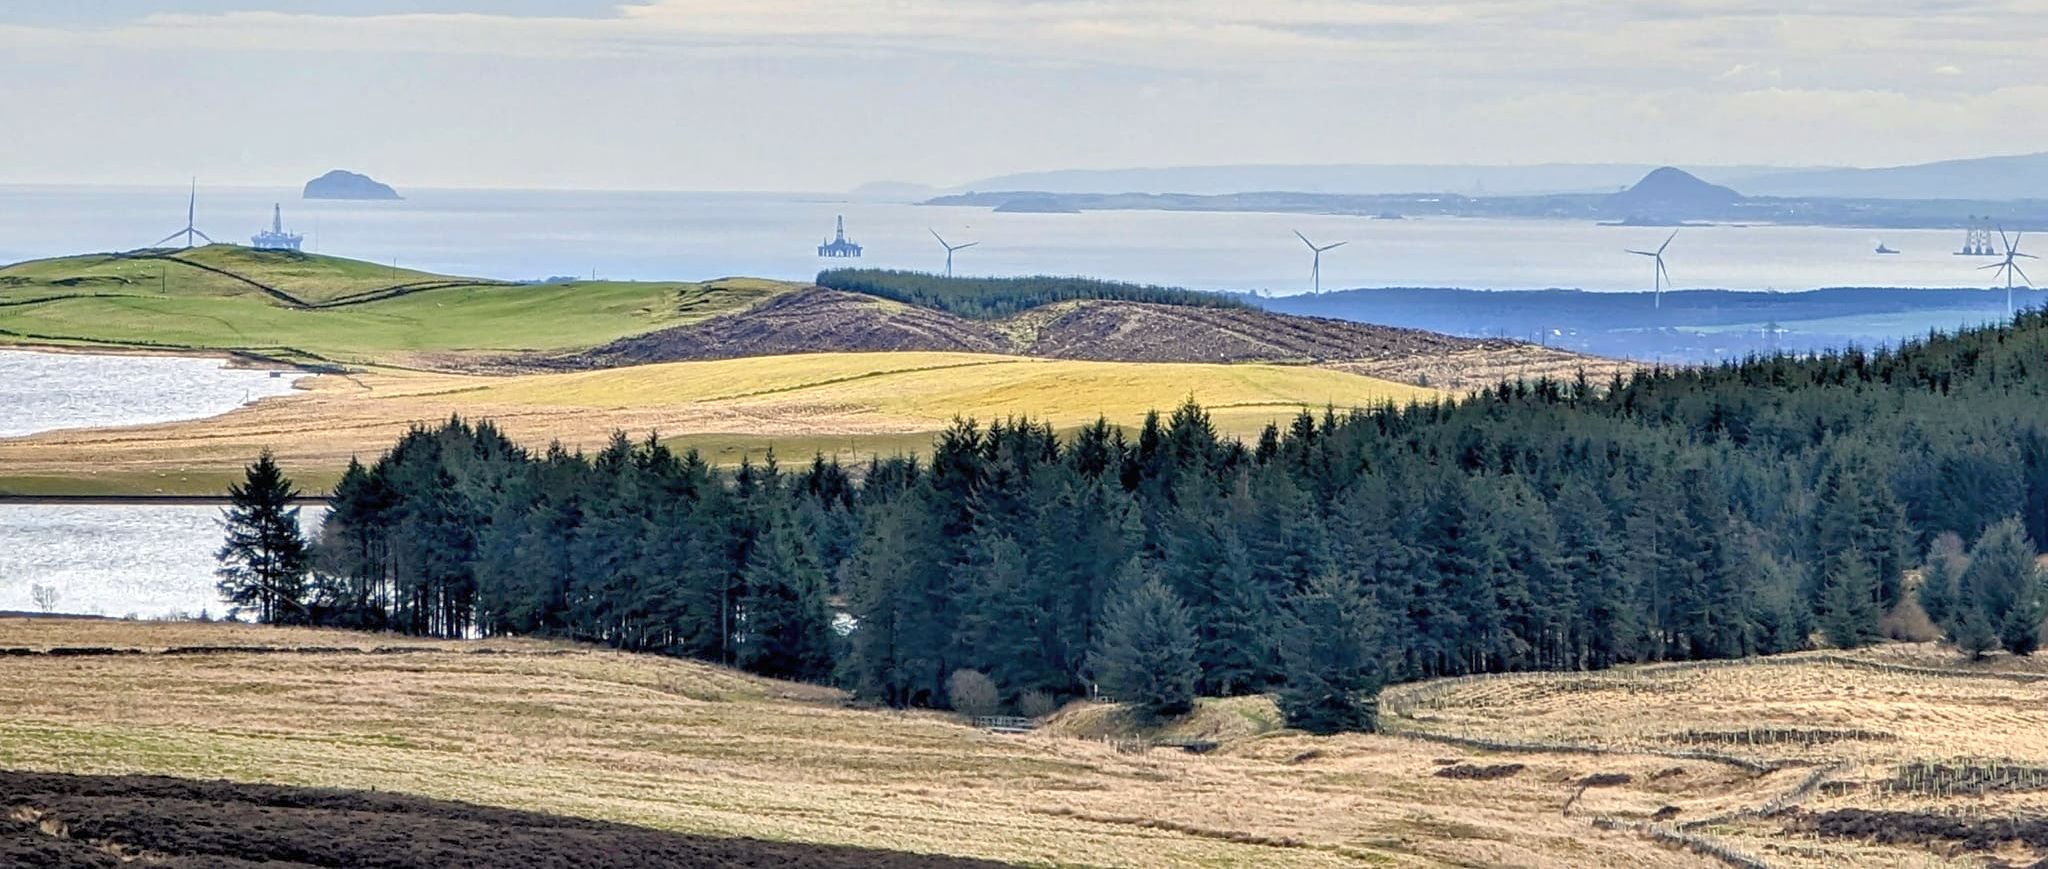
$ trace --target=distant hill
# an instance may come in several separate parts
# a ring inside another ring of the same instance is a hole
[[[1683,170],[1667,166],[1653,170],[1632,186],[1607,198],[1601,207],[1616,218],[1647,222],[1674,221],[1705,215],[1720,214],[1741,202],[1744,196],[1730,188],[1708,183]]]
[[[305,186],[302,198],[309,199],[366,200],[398,200],[402,198],[392,187],[357,173],[336,169],[308,182]]]
[[[1522,166],[1484,165],[1343,165],[1234,165],[1027,172],[980,179],[952,188],[953,192],[982,191],[1026,191],[1067,194],[1108,194],[1131,193],[1211,195],[1279,191],[1320,194],[1357,194],[1458,193],[1468,195],[1528,195],[1562,193],[1608,193],[1627,186],[1657,167],[1652,164],[1542,164]],[[1761,166],[1695,166],[1694,172],[1719,182],[1791,170]]]
[[[1924,164],[1868,169],[1849,168],[1768,172],[1751,176],[1731,175],[1730,182],[1751,195],[1789,197],[1832,197],[1836,198],[1997,200],[2048,199],[2048,152],[2031,154],[1952,160]]]
[[[1209,307],[1108,300],[1081,300],[1042,305],[999,319],[971,319],[937,309],[819,287],[786,294],[742,312],[622,339],[588,352],[557,357],[543,364],[559,368],[602,368],[645,363],[821,352],[938,351],[997,353],[1057,359],[1147,362],[1281,362],[1327,364],[1386,379],[1450,388],[1467,385],[1460,378],[1493,377],[1506,371],[1563,373],[1583,367],[1606,371],[1612,362],[1512,341],[1460,338],[1418,330],[1280,314],[1248,308]]]

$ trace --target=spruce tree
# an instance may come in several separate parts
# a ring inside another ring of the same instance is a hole
[[[1202,675],[1196,661],[1196,638],[1187,609],[1172,591],[1154,578],[1123,592],[1109,605],[1105,629],[1088,661],[1103,691],[1130,707],[1141,721],[1148,723],[1183,714],[1193,709],[1197,679]]]
[[[1377,696],[1384,678],[1376,608],[1354,579],[1332,573],[1319,576],[1291,600],[1281,646],[1285,681],[1275,697],[1290,726],[1318,733],[1373,730],[1376,726]]]
[[[1853,548],[1830,559],[1824,570],[1823,581],[1825,611],[1820,619],[1820,627],[1829,643],[1838,648],[1851,649],[1866,645],[1877,639],[1879,614],[1875,573],[1868,560],[1859,550]]]
[[[832,660],[830,612],[827,606],[823,572],[786,509],[774,510],[750,553],[744,572],[745,594],[742,600],[736,663],[749,671],[778,678],[816,680],[830,673]]]
[[[1996,522],[1984,532],[1970,552],[1970,564],[1959,581],[1958,606],[1973,608],[2007,651],[2020,655],[2031,654],[2038,645],[2038,631],[2044,615],[2043,577],[2035,561],[2035,548],[2019,519],[2015,517]]]
[[[1923,570],[1921,580],[1915,595],[1918,603],[1931,622],[1943,630],[1952,640],[1955,634],[1956,582],[1948,559],[1930,558]]]
[[[224,511],[225,543],[217,554],[218,591],[230,604],[233,616],[252,611],[262,624],[300,624],[309,621],[304,599],[306,574],[310,566],[309,549],[298,524],[299,509],[291,504],[300,495],[266,448],[254,464],[247,467],[244,481],[230,486],[230,507]]]

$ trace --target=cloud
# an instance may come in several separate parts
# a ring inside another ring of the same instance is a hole
[[[849,176],[945,181],[1020,169],[1204,162],[1438,162],[1633,161],[1878,163],[1973,153],[1993,130],[1986,85],[2048,81],[2048,16],[2026,13],[2041,0],[1644,0],[1001,0],[422,0],[110,0],[27,17],[0,12],[0,102],[16,113],[68,117],[81,129],[104,123],[105,151],[26,136],[0,142],[0,168],[34,177],[144,159],[117,152],[120,125],[178,130],[179,148],[255,155],[308,147],[407,161],[452,183],[506,183],[522,172],[558,173],[532,183],[728,187],[834,185]],[[206,104],[209,123],[190,122],[163,101],[136,96],[138,82]],[[264,80],[301,98],[251,110],[234,96]],[[2000,106],[2043,105],[2036,91],[2005,88]],[[374,133],[339,121],[349,112],[389,117]],[[843,165],[820,165],[813,153],[823,138]],[[603,129],[548,132],[565,117]],[[118,107],[89,116],[75,105]]]

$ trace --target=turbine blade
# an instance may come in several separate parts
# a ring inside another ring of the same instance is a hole
[[[2019,258],[2040,258],[2035,255],[2017,252],[2013,252],[2013,256]]]
[[[969,248],[977,245],[980,243],[978,242],[971,242],[959,245],[952,249],[959,250]]]
[[[188,230],[192,233],[195,234],[204,239],[210,244],[212,244],[216,242],[200,230],[195,229]]]
[[[1657,249],[1657,253],[1660,254],[1665,251],[1665,250],[1674,239],[1679,229],[1674,229],[1672,233],[1668,236],[1666,241]]]
[[[1627,249],[1625,252],[1637,255],[1648,256],[1657,256],[1658,254],[1648,251],[1644,251],[1631,249]]]
[[[1978,267],[1979,270],[2003,269],[2007,266],[2007,262],[2000,262]]]
[[[2028,275],[2017,264],[2013,264],[2012,270],[2017,273],[2023,283],[2031,288],[2031,281]]]
[[[150,246],[151,247],[161,247],[166,243],[180,236],[185,234],[184,229],[169,235]]]
[[[1349,242],[1338,242],[1323,247],[1318,250],[1318,252],[1326,251],[1341,247]]]
[[[2001,225],[1998,229],[2000,236],[2004,243],[2007,250],[2010,251],[2014,248],[2014,241],[2007,236],[2006,232]]]
[[[1313,250],[1317,247],[1304,235],[1298,230],[1293,230],[1294,234],[1307,246]]]
[[[928,230],[934,238],[938,240],[941,244],[951,250],[951,245],[946,242],[943,237],[938,234],[935,229],[928,229]]]

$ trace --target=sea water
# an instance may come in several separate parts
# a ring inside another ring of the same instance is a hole
[[[304,234],[309,251],[436,272],[514,280],[569,276],[633,280],[704,279],[737,274],[802,281],[835,264],[939,271],[945,258],[933,230],[954,244],[977,243],[955,255],[956,272],[981,275],[1073,274],[1204,289],[1290,293],[1309,290],[1310,257],[1295,230],[1321,244],[1348,242],[1323,257],[1323,287],[1446,286],[1494,289],[1567,288],[1614,291],[1648,289],[1652,266],[1625,248],[1654,249],[1671,229],[1605,226],[1588,221],[1468,219],[1379,220],[1357,216],[1133,211],[1031,214],[860,199],[845,194],[605,192],[404,189],[402,201],[304,201],[295,189],[200,187],[196,225],[217,240],[241,242],[269,223],[273,203],[281,203],[287,229]],[[1960,231],[1771,226],[1712,226],[1681,229],[1665,257],[1676,287],[1786,290],[1833,286],[1957,287],[1989,285],[1979,259],[1952,255],[1963,239]],[[187,189],[0,186],[0,262],[143,247],[184,226]],[[861,259],[827,261],[814,254],[843,214],[849,237],[867,247]],[[1901,254],[1876,255],[1880,240]]]

